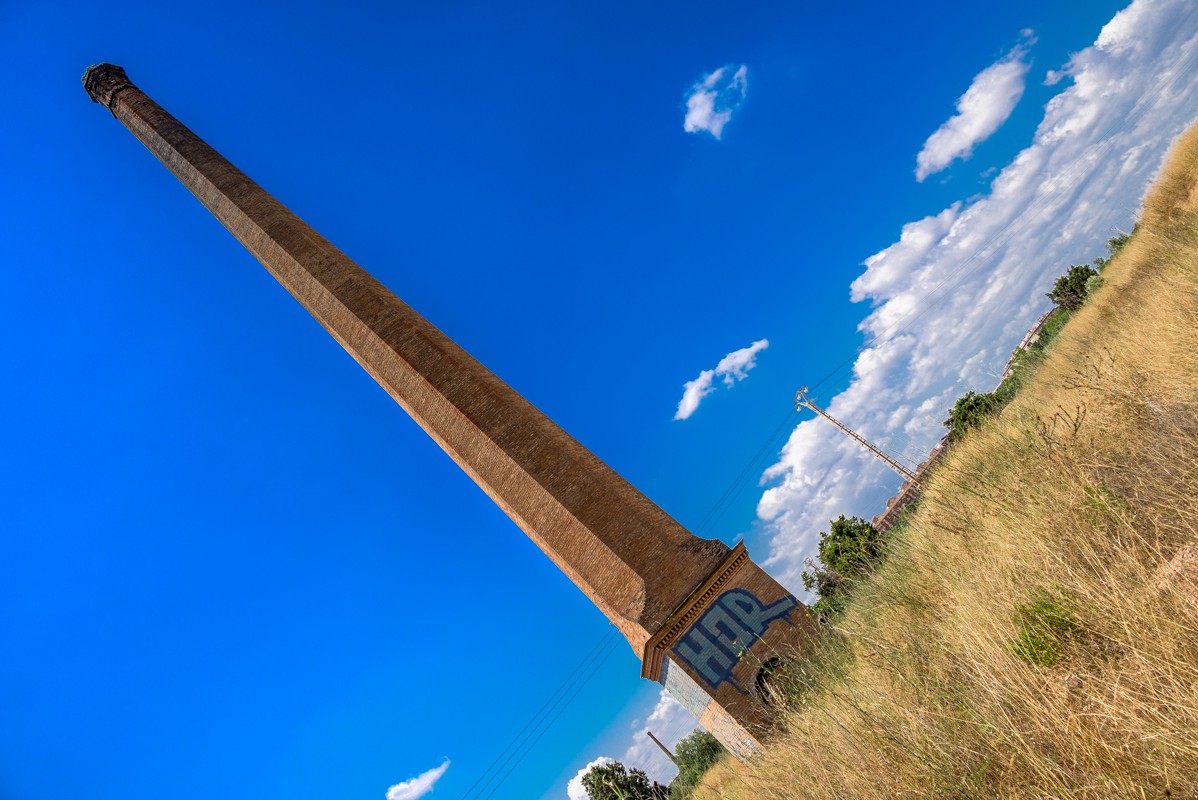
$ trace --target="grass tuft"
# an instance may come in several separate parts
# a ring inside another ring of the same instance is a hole
[[[1018,632],[1011,644],[1011,652],[1019,659],[1034,666],[1053,667],[1060,661],[1068,644],[1082,631],[1076,620],[1066,593],[1058,587],[1051,588],[1035,587],[1028,602],[1015,605],[1013,620]]]

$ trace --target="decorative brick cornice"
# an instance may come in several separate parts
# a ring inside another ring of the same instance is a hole
[[[750,560],[743,540],[735,545],[721,564],[713,573],[664,624],[660,630],[649,639],[645,646],[642,662],[642,677],[655,681],[660,679],[663,656],[692,625],[712,601],[720,595],[735,575]]]
[[[106,63],[91,65],[85,72],[82,81],[85,89],[93,101],[103,105],[113,111],[118,93],[124,90],[137,87],[128,78],[122,67]]]

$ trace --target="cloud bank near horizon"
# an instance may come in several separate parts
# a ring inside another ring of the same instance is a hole
[[[1027,29],[1021,32],[1022,41],[1002,58],[975,76],[967,90],[956,102],[957,113],[940,126],[925,142],[917,157],[916,180],[921,182],[929,176],[945,169],[956,159],[969,159],[974,147],[991,136],[1009,117],[1023,95],[1026,77],[1031,65],[1026,59],[1028,51],[1035,42],[1033,30]]]
[[[728,353],[717,364],[715,368],[701,371],[695,379],[684,384],[684,391],[674,416],[674,420],[684,420],[690,417],[698,408],[703,398],[715,391],[713,383],[716,377],[722,377],[725,385],[730,388],[737,382],[747,378],[747,373],[756,366],[756,354],[770,346],[768,340],[764,339],[753,342],[747,347]]]
[[[926,454],[943,433],[942,421],[955,398],[968,389],[991,390],[1007,356],[1048,303],[1044,295],[1057,273],[1100,255],[1115,226],[1129,228],[1143,195],[1173,140],[1198,116],[1198,81],[1193,80],[1198,54],[1198,17],[1187,0],[1136,0],[1104,26],[1093,45],[1077,53],[1050,79],[1073,81],[1048,102],[1032,143],[995,176],[986,195],[954,204],[938,213],[903,225],[899,240],[864,261],[865,271],[851,284],[851,299],[872,304],[860,327],[866,342],[853,364],[849,386],[824,404],[829,413],[891,449]],[[764,563],[790,590],[799,592],[804,559],[815,554],[820,529],[839,514],[873,515],[897,486],[898,479],[823,420],[809,418],[793,429],[777,463],[765,470],[758,512],[770,550]]]

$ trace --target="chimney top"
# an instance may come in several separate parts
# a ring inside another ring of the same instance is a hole
[[[113,111],[117,94],[127,88],[136,88],[128,78],[122,67],[106,63],[89,66],[81,79],[85,89],[93,101],[104,105]]]

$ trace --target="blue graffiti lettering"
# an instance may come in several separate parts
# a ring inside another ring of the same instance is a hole
[[[789,595],[767,606],[746,589],[731,589],[717,598],[680,640],[673,650],[680,660],[689,666],[713,688],[717,688],[725,681],[731,682],[732,671],[739,660],[765,632],[771,623],[788,615],[797,605],[797,601]]]
[[[743,624],[735,617],[729,613],[725,604],[718,604],[702,616],[696,623],[717,640],[723,642],[732,652],[737,653],[743,652],[756,640],[757,636],[754,631]]]
[[[673,651],[697,671],[711,685],[718,685],[724,677],[730,674],[736,662],[736,657],[730,653],[716,640],[710,638],[701,631],[692,628],[677,644]]]

